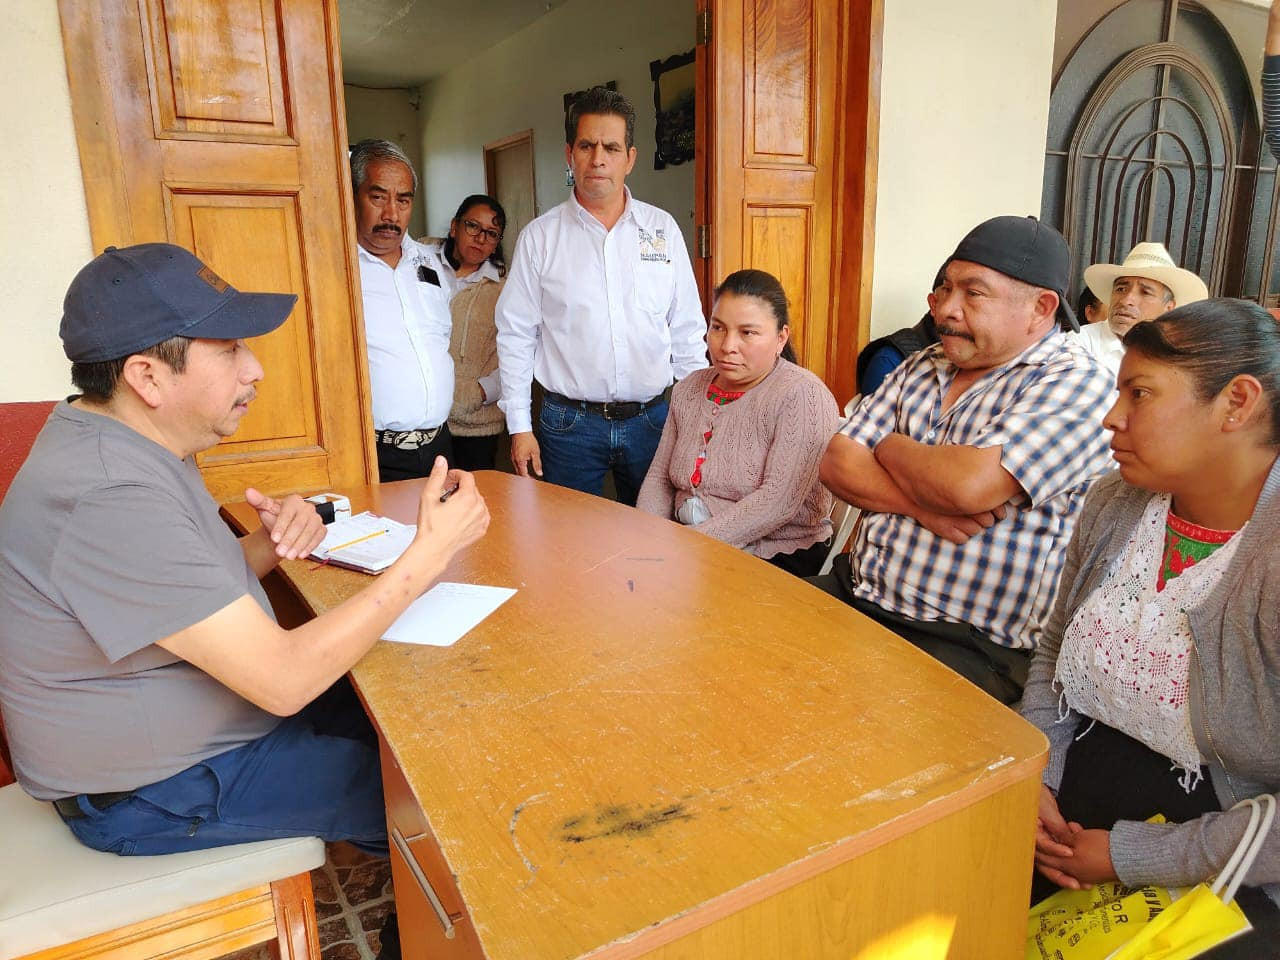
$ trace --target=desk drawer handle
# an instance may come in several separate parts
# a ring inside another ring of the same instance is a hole
[[[408,843],[424,839],[430,835],[425,833],[406,839],[398,828],[392,827],[391,838],[413,876],[430,903],[443,927],[444,935],[447,939],[453,939],[456,934],[455,926],[430,883],[408,847]]]

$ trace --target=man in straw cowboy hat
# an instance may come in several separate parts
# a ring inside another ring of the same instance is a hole
[[[1164,246],[1153,241],[1136,244],[1122,264],[1099,263],[1088,267],[1084,273],[1085,283],[1102,302],[1111,304],[1107,321],[1085,326],[1079,334],[1080,342],[1113,376],[1117,374],[1124,351],[1121,339],[1136,323],[1149,321],[1174,308],[1207,298],[1208,292],[1204,281],[1193,272],[1177,266]]]

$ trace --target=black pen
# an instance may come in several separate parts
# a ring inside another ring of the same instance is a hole
[[[440,496],[439,499],[440,504],[446,502],[450,497],[450,496],[458,490],[458,485],[455,485],[445,490]]]

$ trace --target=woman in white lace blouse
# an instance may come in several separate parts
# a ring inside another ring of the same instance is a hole
[[[1106,880],[1179,886],[1216,875],[1242,836],[1248,813],[1223,813],[1243,798],[1280,790],[1280,467],[1280,328],[1267,312],[1247,301],[1219,299],[1188,305],[1130,330],[1118,379],[1119,397],[1104,418],[1119,471],[1098,481],[1090,491],[1072,539],[1052,615],[1033,662],[1021,710],[1051,741],[1037,828],[1035,901],[1061,887],[1078,888]],[[1273,956],[1280,947],[1280,822],[1276,823],[1238,898],[1258,932],[1219,948],[1251,957]],[[1168,819],[1166,825],[1143,822],[1157,813]]]

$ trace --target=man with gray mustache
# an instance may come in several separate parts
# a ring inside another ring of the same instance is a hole
[[[933,311],[941,341],[911,356],[870,397],[865,396],[829,444],[819,476],[832,492],[864,512],[846,567],[812,581],[898,634],[1008,704],[1019,700],[1030,659],[1053,599],[1064,550],[1088,484],[1109,468],[1108,437],[1100,422],[1112,380],[1064,329],[1079,330],[1065,292],[1070,276],[1070,254],[1062,235],[1034,218],[1005,216],[983,222],[965,237],[946,264]]]
[[[449,349],[452,319],[442,265],[433,247],[417,242],[406,234],[419,181],[408,158],[397,145],[385,140],[367,139],[353,146],[350,158],[375,434],[380,482],[427,477],[437,455],[452,460],[452,442],[447,423],[454,393],[454,368]]]

